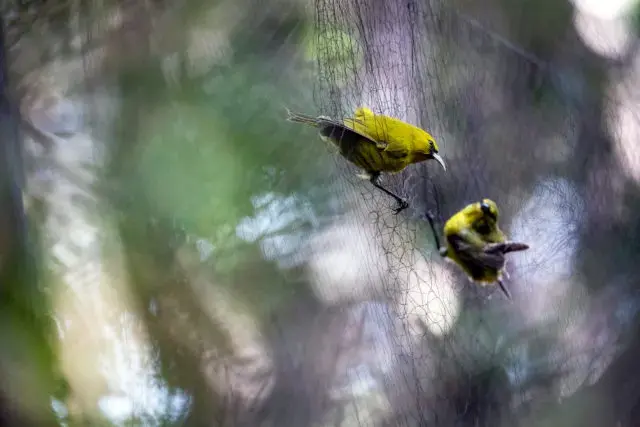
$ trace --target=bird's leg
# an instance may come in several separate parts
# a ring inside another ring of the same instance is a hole
[[[510,292],[509,292],[501,279],[498,279],[497,282],[499,286],[502,291],[507,297],[510,301],[511,297]]]
[[[383,187],[379,182],[380,174],[379,172],[371,173],[369,181],[377,188],[396,200],[399,206],[393,210],[396,215],[409,206],[408,202],[389,190]]]
[[[433,215],[429,212],[427,212],[426,217],[428,221],[431,228],[436,246],[439,252],[442,257],[446,257],[447,255],[447,250],[445,247],[441,246],[441,244],[439,236],[437,229],[435,225],[435,220]]]

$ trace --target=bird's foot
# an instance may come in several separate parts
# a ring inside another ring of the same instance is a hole
[[[398,214],[409,207],[409,203],[405,200],[404,199],[400,199],[399,201],[398,199],[398,206],[392,210],[396,216]]]
[[[357,176],[357,177],[365,180],[369,180],[371,179],[371,175],[367,173],[360,173],[355,175]]]

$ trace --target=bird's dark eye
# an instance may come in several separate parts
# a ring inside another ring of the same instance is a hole
[[[491,208],[487,203],[483,202],[481,204],[481,209],[484,215],[485,215],[495,220],[496,218],[496,216],[494,212],[492,212]]]

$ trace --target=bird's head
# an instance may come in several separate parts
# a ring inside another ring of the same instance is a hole
[[[420,142],[416,148],[416,153],[420,160],[427,160],[432,159],[437,161],[442,167],[446,172],[446,166],[444,161],[442,157],[438,154],[439,150],[438,146],[435,140],[431,135],[427,134],[426,138]]]
[[[498,227],[497,223],[498,219],[498,208],[495,202],[489,199],[481,199],[483,200],[467,205],[461,212],[466,223],[470,225],[477,231],[483,234],[487,234]]]
[[[478,207],[481,212],[483,217],[494,222],[497,222],[499,213],[497,205],[495,202],[489,199],[484,199],[478,203]]]

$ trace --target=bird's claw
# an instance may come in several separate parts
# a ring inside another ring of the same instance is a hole
[[[398,214],[409,207],[409,203],[405,200],[402,199],[398,201],[398,207],[396,207],[393,211],[396,216]]]

